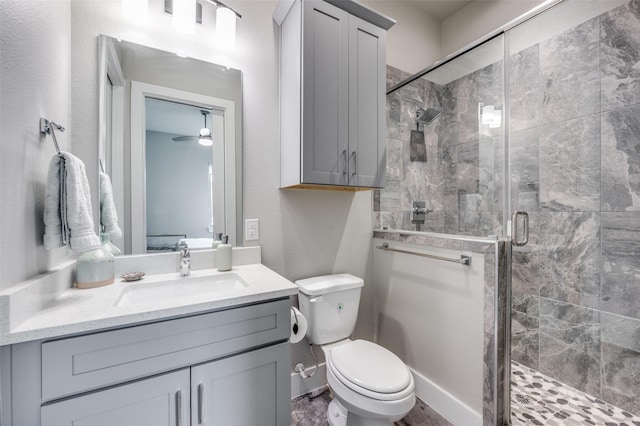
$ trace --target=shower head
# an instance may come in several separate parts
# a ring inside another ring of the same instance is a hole
[[[427,108],[429,109],[419,108],[416,112],[416,118],[417,116],[416,122],[422,124],[428,125],[443,111],[436,108]]]

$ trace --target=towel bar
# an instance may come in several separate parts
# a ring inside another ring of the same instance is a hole
[[[60,151],[55,134],[54,129],[62,132],[66,131],[64,127],[56,123],[45,118],[40,118],[40,132],[43,134],[51,134],[52,136],[55,148],[58,154],[60,154]]]
[[[400,253],[407,254],[439,260],[462,264],[468,266],[471,264],[471,256],[462,255],[458,258],[452,258],[434,255],[404,250],[393,248],[390,247],[388,243],[384,243],[380,246],[377,246],[376,248],[387,251],[391,251]]]

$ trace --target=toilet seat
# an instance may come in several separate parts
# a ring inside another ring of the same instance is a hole
[[[357,340],[352,342],[345,343],[335,347],[328,352],[327,365],[338,380],[347,387],[357,393],[376,400],[389,401],[399,400],[413,393],[414,389],[412,376],[408,368],[396,355],[384,348],[374,343],[362,340]]]

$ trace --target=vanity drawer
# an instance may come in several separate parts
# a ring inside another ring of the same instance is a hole
[[[42,344],[42,398],[43,402],[184,367],[241,352],[251,348],[287,339],[290,332],[290,303],[289,298],[265,303],[138,326],[47,342]]]

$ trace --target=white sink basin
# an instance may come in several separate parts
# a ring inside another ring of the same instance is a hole
[[[215,295],[219,293],[226,293],[244,289],[250,285],[235,273],[227,273],[225,274],[197,277],[187,277],[153,283],[139,283],[130,285],[123,289],[115,304],[117,306],[127,306],[146,303],[160,302],[166,300],[173,300],[183,298],[205,297]]]

